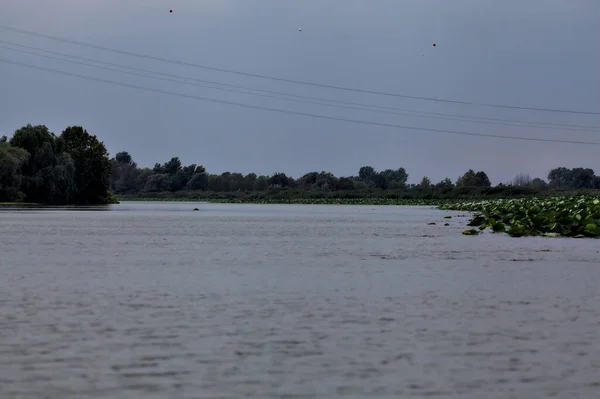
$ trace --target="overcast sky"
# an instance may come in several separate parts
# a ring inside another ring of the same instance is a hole
[[[596,0],[207,0],[0,0],[0,25],[153,56],[274,77],[381,92],[482,103],[600,112],[600,2]],[[312,170],[326,170],[338,175],[355,174],[363,164],[379,169],[405,167],[413,183],[428,175],[435,183],[448,176],[453,180],[470,168],[486,171],[493,183],[506,182],[522,171],[544,178],[553,166],[591,167],[600,175],[600,146],[485,138],[376,126],[284,114],[137,90],[0,63],[0,133],[9,134],[26,123],[45,124],[58,135],[67,125],[81,125],[104,141],[111,155],[122,150],[129,151],[140,166],[152,166],[178,155],[183,163],[204,164],[210,173],[234,172],[268,174],[280,171],[296,177]],[[600,126],[600,116],[541,112],[427,101],[328,89],[213,71],[133,57],[0,29],[0,58],[135,85],[214,99],[314,114],[397,125],[501,135],[600,142],[600,130],[558,130],[556,125],[540,128],[449,120],[414,116],[353,110],[263,97],[129,75],[9,50],[3,46],[39,53],[16,44],[180,76],[297,95],[408,110],[558,124]]]

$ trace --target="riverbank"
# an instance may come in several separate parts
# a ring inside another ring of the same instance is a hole
[[[39,206],[42,204],[32,203],[14,202],[0,202],[0,206],[7,206],[5,207],[13,206],[17,206],[21,207],[28,206]]]
[[[570,197],[583,195],[590,196],[600,196],[600,190],[544,190],[540,191],[519,187],[491,187],[472,189],[429,189],[393,190],[367,189],[363,190],[331,191],[315,191],[291,189],[274,189],[263,191],[247,191],[225,192],[195,191],[152,192],[116,195],[118,201],[184,201],[224,203],[273,204],[328,204],[351,205],[436,205],[449,202],[528,198]]]

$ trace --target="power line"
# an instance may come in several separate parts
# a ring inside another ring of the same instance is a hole
[[[481,118],[451,114],[437,113],[402,109],[326,99],[316,97],[300,96],[288,93],[258,89],[250,87],[203,80],[127,66],[67,54],[0,40],[0,48],[46,58],[58,60],[106,70],[155,79],[185,84],[191,84],[196,86],[263,97],[280,99],[290,101],[364,111],[405,116],[414,116],[427,119],[436,119],[484,124],[522,127],[527,128],[540,128],[560,130],[571,130],[595,132],[600,130],[599,126],[570,125],[538,122],[518,121],[495,118]],[[157,75],[172,77],[180,80],[172,79],[119,70],[67,59],[50,56],[3,46],[2,43],[52,54],[56,54],[66,57],[88,61]],[[196,83],[197,82],[206,83],[221,86],[239,88],[265,93],[270,93],[312,100],[323,101],[334,103],[349,104],[354,106],[347,106],[331,104],[321,102],[301,100],[270,95],[251,93],[238,90],[233,90]],[[403,111],[420,113],[425,115],[414,114],[394,111]],[[190,83],[179,81],[187,79]],[[501,121],[505,123],[492,122],[496,120]],[[431,116],[427,114],[442,115],[440,116]],[[375,108],[377,109],[367,109],[363,107]],[[474,118],[474,120],[460,118]],[[449,118],[443,116],[451,116]]]
[[[165,58],[144,54],[126,51],[93,44],[59,37],[2,25],[0,25],[0,29],[62,42],[130,56],[203,69],[245,76],[264,79],[331,89],[354,92],[419,100],[431,101],[469,105],[475,105],[489,107],[547,112],[595,115],[600,115],[600,112],[581,111],[557,109],[528,107],[497,104],[478,103],[429,97],[404,95],[395,93],[384,92],[369,90],[364,90],[353,88],[309,82],[277,77],[258,74],[215,67]]]
[[[185,98],[194,99],[202,101],[236,106],[245,108],[269,111],[285,114],[289,114],[329,120],[339,121],[358,124],[386,127],[401,129],[422,131],[460,135],[493,138],[509,139],[531,141],[575,144],[596,145],[600,145],[600,142],[591,142],[568,140],[561,140],[537,138],[488,134],[427,128],[384,123],[351,119],[308,113],[279,109],[233,102],[157,89],[143,86],[124,83],[60,70],[42,67],[16,61],[0,58],[0,62],[49,72],[66,76],[75,77],[85,80],[92,81],[151,92]]]

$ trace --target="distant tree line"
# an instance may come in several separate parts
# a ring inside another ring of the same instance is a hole
[[[110,158],[104,144],[80,126],[67,127],[58,137],[43,125],[33,126],[29,124],[17,130],[11,138],[0,137],[0,202],[19,201],[52,204],[104,204],[114,201],[113,194],[130,197],[140,196],[167,195],[180,192],[211,193],[262,193],[287,191],[300,195],[305,192],[316,194],[341,195],[380,192],[398,193],[406,197],[458,197],[476,193],[502,195],[560,190],[600,189],[600,176],[596,176],[592,169],[558,167],[548,172],[547,181],[540,178],[532,178],[526,174],[519,174],[511,182],[493,187],[486,173],[470,169],[453,182],[449,177],[435,184],[426,176],[417,184],[407,184],[409,173],[403,168],[376,171],[372,166],[362,166],[356,175],[338,177],[327,171],[312,171],[296,179],[281,172],[269,176],[228,172],[217,174],[208,173],[205,167],[197,164],[183,165],[177,156],[164,163],[156,163],[153,168],[139,167],[128,152],[123,151]]]

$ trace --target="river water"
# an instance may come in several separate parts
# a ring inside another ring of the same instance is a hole
[[[102,210],[1,210],[0,220],[0,398],[334,398],[586,398],[600,398],[600,241],[583,239],[515,238],[488,233],[478,236],[461,236],[468,220],[464,213],[440,211],[430,207],[235,205],[178,203],[125,203]]]

